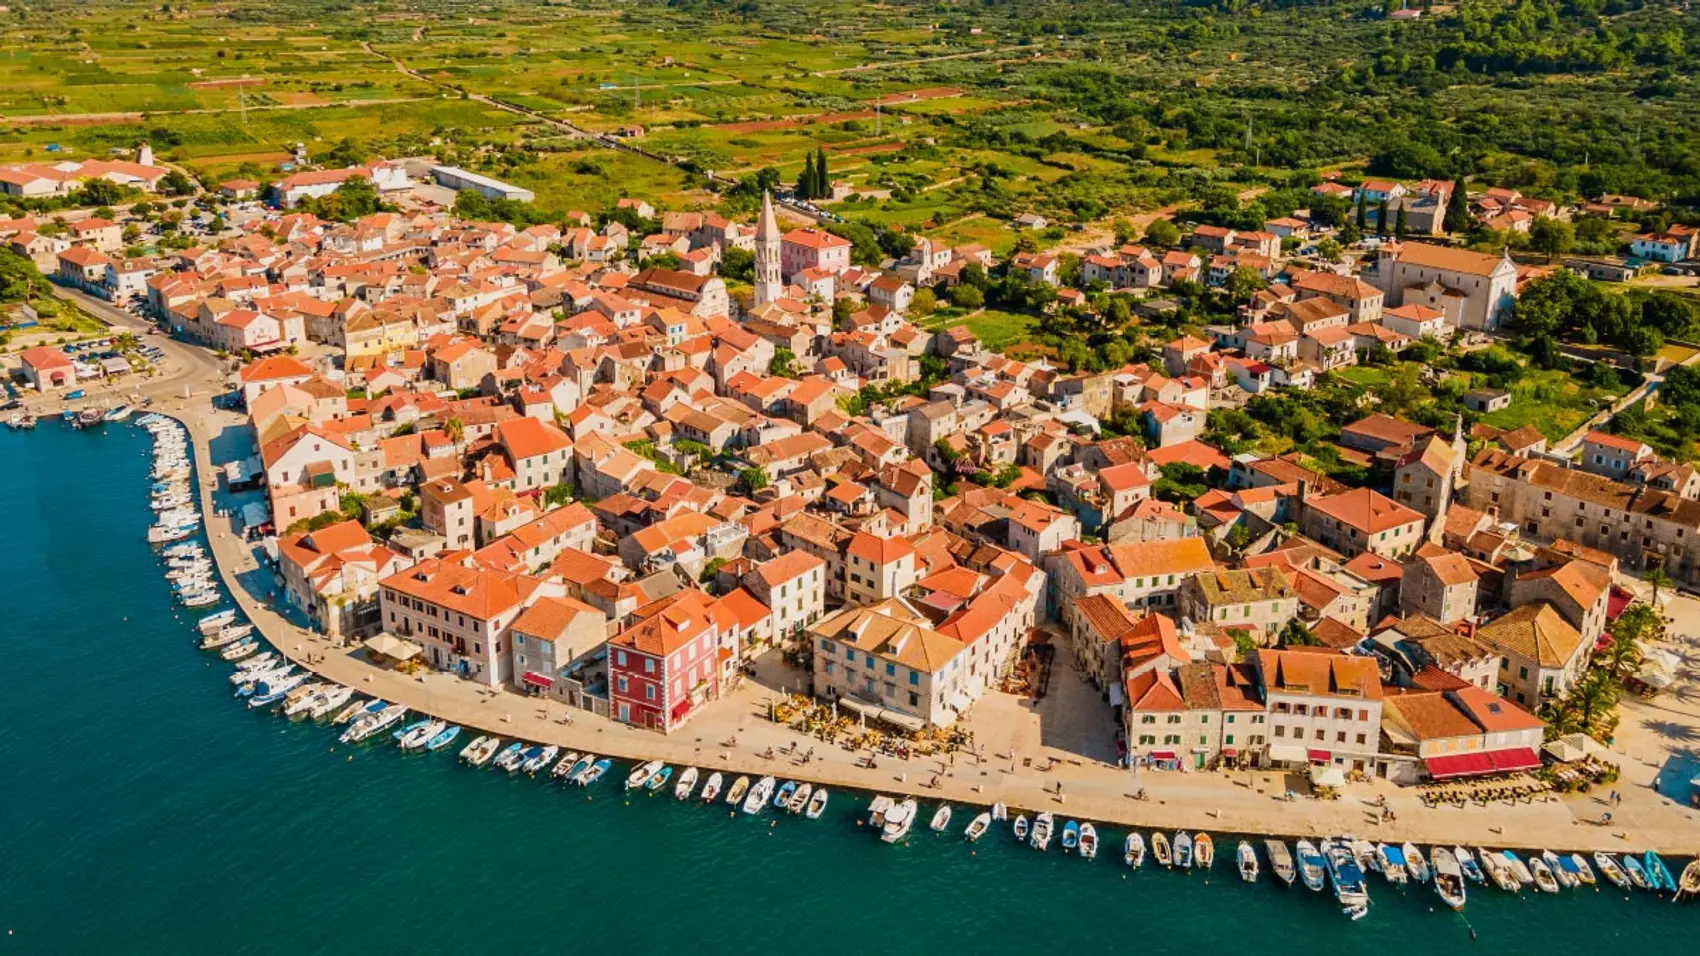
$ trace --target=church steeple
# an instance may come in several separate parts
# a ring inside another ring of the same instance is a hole
[[[782,275],[780,250],[781,236],[770,193],[764,192],[762,209],[756,232],[754,254],[754,304],[759,307],[777,301],[782,295],[784,283]]]

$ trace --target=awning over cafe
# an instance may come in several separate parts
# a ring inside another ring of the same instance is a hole
[[[1511,749],[1439,756],[1426,759],[1425,765],[1431,777],[1437,780],[1515,772],[1536,769],[1541,766],[1540,757],[1530,748],[1515,748]]]
[[[553,683],[552,679],[544,675],[533,672],[527,672],[522,675],[522,680],[525,684],[543,689],[549,689]]]
[[[917,731],[924,729],[925,723],[921,718],[888,709],[850,697],[839,697],[838,704],[871,720],[883,721],[908,730]]]

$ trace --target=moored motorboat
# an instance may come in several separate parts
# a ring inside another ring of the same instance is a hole
[[[459,725],[449,725],[441,730],[427,741],[425,749],[429,752],[436,752],[449,746],[456,740],[461,733],[462,729]]]
[[[1192,837],[1184,831],[1178,831],[1172,841],[1172,851],[1175,866],[1183,870],[1190,870],[1193,864],[1193,844]]]
[[[527,745],[521,741],[513,741],[496,756],[491,764],[494,769],[512,773],[516,769],[527,751]]]
[[[741,807],[743,813],[751,815],[759,814],[765,807],[776,786],[776,780],[772,775],[764,776],[751,787]]]
[[[1250,883],[1256,883],[1259,872],[1259,866],[1255,850],[1248,841],[1242,840],[1237,844],[1236,859],[1238,869],[1243,881]]]
[[[982,812],[974,817],[964,832],[964,838],[969,842],[977,842],[985,833],[993,820],[990,812]]]
[[[258,652],[260,645],[256,638],[246,637],[229,644],[220,651],[221,659],[228,661],[237,661],[254,654]]]
[[[1506,864],[1502,856],[1482,848],[1479,852],[1479,861],[1493,883],[1502,890],[1515,894],[1520,892],[1522,888],[1521,882]]]
[[[1152,856],[1158,864],[1169,869],[1173,864],[1173,860],[1170,843],[1166,835],[1159,831],[1153,831],[1151,838],[1151,846]]]
[[[706,781],[700,795],[700,799],[705,803],[712,803],[720,794],[724,784],[724,775],[718,771],[711,774]]]
[[[1214,856],[1214,846],[1212,838],[1206,833],[1200,832],[1194,836],[1193,847],[1194,867],[1199,869],[1208,870],[1212,867]]]
[[[1601,874],[1611,883],[1621,889],[1630,890],[1633,885],[1624,870],[1615,857],[1603,851],[1593,853],[1593,859]]]
[[[1065,854],[1077,848],[1079,836],[1079,823],[1072,819],[1065,822],[1061,835],[1061,846]]]
[[[1516,879],[1520,886],[1527,886],[1533,883],[1534,879],[1531,868],[1514,852],[1510,850],[1501,851],[1500,856],[1508,872]]]
[[[1298,875],[1309,889],[1320,892],[1323,888],[1326,875],[1326,860],[1310,840],[1301,840],[1296,843]]]
[[[885,815],[897,802],[892,798],[884,795],[876,795],[870,802],[868,809],[869,823],[876,828],[883,827]]]
[[[1566,861],[1556,854],[1549,850],[1544,850],[1540,855],[1542,860],[1553,874],[1561,886],[1565,888],[1573,888],[1580,883],[1580,878],[1574,871],[1574,863],[1566,865]]]
[[[813,784],[804,781],[792,795],[785,808],[794,815],[802,813],[806,807],[813,793]]]
[[[274,681],[258,683],[247,705],[251,708],[258,708],[272,705],[280,701],[292,690],[306,680],[306,674],[293,674]]]
[[[1330,840],[1324,842],[1322,849],[1329,877],[1337,899],[1342,905],[1345,913],[1355,920],[1361,917],[1366,910],[1369,900],[1364,874],[1351,845],[1343,840]]]
[[[570,779],[574,772],[581,768],[581,756],[578,752],[567,751],[562,754],[560,758],[550,770],[550,777],[557,780],[565,780]]]
[[[816,789],[807,806],[804,813],[806,819],[813,820],[819,819],[827,807],[829,796],[827,788],[823,786]]]
[[[1138,832],[1130,832],[1124,840],[1124,861],[1129,867],[1137,869],[1142,865],[1145,857],[1146,850],[1143,838]]]
[[[745,796],[751,785],[750,777],[741,775],[734,782],[727,795],[727,803],[735,806],[739,805]]]
[[[931,818],[929,826],[935,832],[943,832],[949,825],[952,811],[948,804],[941,804]]]
[[[1389,883],[1398,886],[1403,886],[1408,878],[1405,859],[1401,850],[1386,843],[1379,843],[1375,847],[1376,859],[1380,870]]]
[[[1089,822],[1085,822],[1080,825],[1079,835],[1079,853],[1085,860],[1094,860],[1097,854],[1099,843],[1098,836],[1094,825]]]
[[[1569,865],[1567,868],[1572,870],[1576,874],[1582,885],[1591,886],[1595,885],[1597,881],[1592,868],[1585,857],[1580,853],[1573,853],[1568,856]]]
[[[434,737],[445,729],[445,722],[437,719],[426,719],[409,726],[403,733],[399,740],[400,749],[407,751],[422,749]]]
[[[572,785],[581,785],[585,776],[597,758],[592,754],[587,752],[576,756],[571,762],[563,759],[562,763],[566,765],[567,769],[562,776],[563,782]]]
[[[1469,850],[1461,846],[1455,846],[1452,850],[1453,855],[1464,877],[1471,882],[1481,884],[1487,877]]]
[[[630,790],[644,786],[664,765],[661,761],[650,761],[636,765],[627,776],[625,783],[625,789]]]
[[[1631,853],[1626,853],[1621,859],[1630,881],[1636,889],[1657,891],[1658,886],[1652,883],[1641,862]]]
[[[463,749],[458,756],[460,760],[474,767],[481,767],[488,763],[493,758],[502,743],[499,737],[488,735],[480,735]]]
[[[797,781],[788,780],[779,784],[773,795],[773,806],[777,809],[786,809],[792,796],[796,791],[799,785]]]
[[[330,689],[323,692],[318,699],[308,710],[309,719],[318,720],[344,706],[354,695],[353,689],[344,685],[333,685]]]
[[[333,717],[331,723],[335,726],[344,725],[367,713],[377,713],[387,706],[387,702],[377,699],[355,701],[348,704]]]
[[[646,784],[646,789],[652,793],[661,791],[667,786],[674,772],[672,767],[664,765]]]
[[[381,732],[390,726],[401,721],[407,713],[407,706],[399,704],[385,706],[382,710],[357,719],[344,733],[341,739],[345,743],[359,743]]]
[[[908,798],[890,808],[884,815],[884,821],[881,831],[881,841],[888,843],[895,843],[908,835],[918,812],[918,803],[912,798]]]
[[[1028,819],[1024,814],[1018,814],[1012,825],[1012,832],[1016,840],[1025,842],[1029,834],[1030,826]]]
[[[1700,894],[1700,858],[1696,858],[1688,863],[1684,868],[1680,876],[1678,884],[1678,897],[1687,896],[1691,898]]]
[[[1463,909],[1466,899],[1466,885],[1462,870],[1454,851],[1438,846],[1432,850],[1433,862],[1432,868],[1434,883],[1437,893],[1448,906],[1455,911]]]
[[[1661,857],[1652,850],[1647,850],[1643,855],[1642,862],[1643,868],[1654,891],[1664,890],[1674,893],[1678,891],[1678,885],[1669,872]]]
[[[560,747],[553,745],[549,745],[525,760],[521,765],[521,770],[529,775],[534,776],[538,773],[547,770],[559,755]]]
[[[1034,821],[1030,832],[1029,841],[1033,848],[1042,852],[1046,851],[1053,835],[1054,823],[1054,817],[1051,812],[1046,811],[1039,814]]]
[[[1265,841],[1265,852],[1269,859],[1272,872],[1284,885],[1291,886],[1296,879],[1296,871],[1291,853],[1284,841],[1271,839]]]
[[[689,766],[681,773],[674,789],[675,798],[679,800],[685,800],[689,798],[694,790],[699,777],[699,769],[693,766]]]
[[[990,810],[990,814],[993,821],[1003,821],[1007,819],[1007,805],[1001,801],[994,804]]]
[[[1406,869],[1412,880],[1418,883],[1426,883],[1431,877],[1431,866],[1415,843],[1405,842],[1400,849],[1405,861]]]
[[[1531,855],[1528,861],[1528,865],[1533,877],[1535,887],[1540,891],[1550,893],[1557,893],[1559,889],[1559,881],[1545,860],[1540,855]]]
[[[599,781],[612,767],[612,760],[608,758],[601,758],[596,760],[584,774],[580,782],[582,786],[588,787]]]

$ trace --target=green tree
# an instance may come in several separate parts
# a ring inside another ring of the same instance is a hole
[[[985,296],[981,289],[973,285],[959,284],[950,288],[947,293],[952,305],[962,309],[974,310],[982,308],[985,303]]]
[[[1383,199],[1378,204],[1376,219],[1376,231],[1379,236],[1386,236],[1388,233],[1389,219],[1389,209],[1387,200]]]
[[[923,288],[916,291],[912,299],[908,310],[911,315],[918,318],[923,318],[930,315],[937,307],[937,295],[929,288]]]
[[[1162,249],[1166,249],[1176,244],[1180,238],[1180,231],[1173,221],[1161,218],[1152,221],[1144,230],[1143,241],[1147,244]]]
[[[1289,622],[1282,630],[1280,634],[1280,642],[1283,647],[1296,646],[1321,646],[1321,642],[1311,630],[1301,622],[1296,619]]]
[[[1339,262],[1343,251],[1341,243],[1332,238],[1324,238],[1317,243],[1316,250],[1318,255],[1326,261],[1331,262]]]
[[[158,187],[159,191],[167,195],[178,196],[186,196],[194,194],[197,190],[197,185],[190,177],[180,170],[176,169],[171,169],[160,179]]]
[[[828,198],[831,194],[831,183],[826,153],[823,146],[817,148],[814,166],[815,179],[814,183],[815,189],[814,198]]]
[[[795,361],[795,354],[791,349],[784,347],[777,347],[768,369],[770,375],[787,378],[792,378],[796,376]]]
[[[1469,209],[1464,176],[1459,174],[1449,195],[1445,211],[1443,228],[1449,232],[1461,232],[1468,229],[1470,221]]]
[[[739,471],[738,476],[741,483],[749,494],[754,494],[766,488],[770,483],[768,476],[764,469],[757,467],[749,467]]]
[[[750,283],[754,282],[754,253],[748,249],[728,248],[722,252],[718,272],[726,280]]]
[[[575,488],[571,483],[562,482],[551,486],[544,491],[543,496],[545,503],[551,507],[559,507],[571,502],[575,496]]]
[[[1355,224],[1360,233],[1366,228],[1366,203],[1360,199],[1356,207],[1355,220]]]
[[[445,437],[455,446],[459,446],[465,437],[465,426],[463,421],[456,417],[450,417],[444,423],[442,429]]]
[[[1549,261],[1571,250],[1575,241],[1575,227],[1568,221],[1541,216],[1536,218],[1530,226],[1529,236],[1531,249],[1546,255]]]
[[[815,189],[816,183],[814,154],[810,153],[805,155],[805,167],[799,175],[795,189],[796,194],[803,199],[815,199]]]
[[[1236,659],[1237,662],[1244,662],[1251,654],[1257,650],[1258,645],[1253,635],[1248,631],[1241,629],[1230,629],[1229,633],[1234,643]]]
[[[1668,589],[1673,583],[1671,579],[1661,566],[1653,566],[1643,578],[1652,590],[1652,604],[1656,607],[1659,602],[1659,596],[1661,589]]]
[[[1394,233],[1397,238],[1404,239],[1406,235],[1407,229],[1406,208],[1402,202],[1397,211],[1395,228]]]

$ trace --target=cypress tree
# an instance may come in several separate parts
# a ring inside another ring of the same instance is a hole
[[[806,154],[804,170],[800,173],[795,191],[800,199],[810,199],[814,198],[815,179],[813,154]]]
[[[1461,173],[1456,179],[1446,207],[1444,229],[1451,232],[1458,232],[1466,229],[1469,214],[1464,177]]]
[[[1366,204],[1361,196],[1357,205],[1355,224],[1359,232],[1362,233],[1366,226]]]
[[[1395,236],[1401,240],[1405,237],[1407,228],[1406,215],[1406,210],[1403,202],[1397,211],[1395,230]]]
[[[816,196],[823,198],[831,195],[831,183],[828,171],[826,154],[823,147],[818,147],[815,164],[816,186]]]
[[[1387,236],[1388,228],[1388,202],[1384,199],[1378,204],[1377,221],[1376,226],[1378,235]]]

